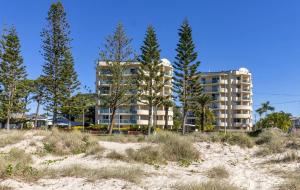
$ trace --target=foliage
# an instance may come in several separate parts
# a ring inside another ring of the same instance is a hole
[[[114,121],[116,112],[123,104],[128,103],[133,99],[134,82],[134,74],[129,75],[125,75],[126,71],[127,71],[132,67],[131,63],[134,59],[133,51],[131,45],[132,39],[127,37],[122,24],[118,24],[114,33],[114,34],[107,37],[103,49],[100,53],[100,58],[107,64],[102,68],[100,65],[99,69],[100,73],[99,77],[101,82],[106,81],[109,83],[109,96],[101,94],[99,95],[101,100],[100,104],[104,108],[109,108],[111,111],[110,123],[109,128],[109,134],[112,134],[112,130],[114,126]]]
[[[153,110],[157,108],[164,98],[168,99],[168,97],[164,97],[161,93],[165,85],[168,81],[167,77],[164,80],[164,75],[163,66],[160,59],[160,53],[159,44],[153,27],[149,26],[147,29],[145,38],[143,44],[141,48],[141,54],[139,58],[140,66],[138,70],[138,74],[137,79],[139,101],[148,106],[148,135],[150,135],[153,125]]]
[[[173,66],[175,70],[174,82],[174,91],[178,96],[177,98],[181,103],[183,111],[182,124],[182,129],[184,134],[186,131],[185,125],[186,121],[187,113],[195,101],[195,97],[198,97],[201,93],[201,89],[199,81],[200,76],[198,72],[198,68],[201,63],[197,61],[197,52],[195,52],[195,47],[194,43],[192,39],[192,30],[187,20],[185,20],[181,26],[179,30],[179,42],[176,49],[177,55],[175,58],[176,60]]]
[[[23,59],[21,55],[21,50],[20,41],[15,28],[13,26],[3,33],[2,37],[0,40],[0,119],[7,121],[7,128],[10,129],[10,119],[12,118],[12,114],[17,113],[21,113],[25,112],[24,107],[25,109],[24,98],[27,96],[25,83],[23,82],[26,78],[26,72],[25,67],[23,64]]]
[[[261,107],[256,110],[256,111],[260,116],[260,118],[263,114],[268,112],[269,111],[273,111],[276,109],[274,107],[270,106],[270,102],[268,101],[266,102],[261,104]]]
[[[275,113],[268,114],[266,117],[259,120],[256,125],[260,128],[269,128],[276,127],[284,131],[288,131],[288,130],[292,125],[292,123],[290,119],[290,114],[283,112],[273,112]]]
[[[41,34],[43,43],[42,48],[42,54],[44,57],[45,62],[43,66],[43,74],[42,78],[45,89],[45,94],[44,92],[46,107],[47,111],[53,112],[53,124],[55,127],[57,120],[57,116],[61,110],[61,107],[66,104],[66,102],[70,97],[73,92],[78,89],[79,83],[77,80],[77,75],[74,70],[74,66],[73,59],[71,52],[70,43],[71,40],[69,36],[70,32],[70,28],[68,23],[66,19],[66,14],[63,6],[60,1],[52,4],[48,12],[47,21],[47,26],[43,30]]]

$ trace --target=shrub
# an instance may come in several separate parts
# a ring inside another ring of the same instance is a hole
[[[44,146],[44,150],[49,153],[53,153],[59,155],[75,154],[86,153],[87,155],[91,154],[95,154],[101,152],[103,149],[96,140],[96,139],[89,135],[77,131],[69,132],[58,131],[57,129],[53,129],[51,134],[50,134],[43,139]]]
[[[180,183],[177,184],[173,187],[177,190],[236,190],[240,189],[232,185],[225,182],[217,181],[208,181],[207,183],[203,183],[193,182],[188,184],[184,184]]]
[[[209,178],[215,178],[219,179],[223,178],[227,178],[229,177],[229,173],[225,168],[221,166],[216,166],[218,167],[214,167],[208,170],[206,173]]]

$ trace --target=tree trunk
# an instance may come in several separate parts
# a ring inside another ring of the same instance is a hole
[[[35,117],[35,123],[34,125],[37,129],[38,125],[37,127],[37,123],[38,117],[37,119],[39,112],[40,101],[37,101],[37,105]]]
[[[8,113],[6,126],[7,130],[10,130],[10,113]]]
[[[113,128],[114,124],[114,120],[116,109],[117,108],[113,108],[112,111],[111,119],[109,129],[109,133],[111,136]]]
[[[185,134],[186,132],[186,124],[185,126],[187,116],[187,112],[185,109],[183,112],[182,125],[182,134]]]
[[[201,113],[201,130],[203,133],[204,129],[204,123],[205,125],[204,116],[205,112],[204,108],[202,108]]]
[[[148,117],[148,135],[152,134],[151,133],[152,124],[153,118],[153,109],[152,111],[153,107],[151,103],[149,106],[148,112],[149,110]]]
[[[53,122],[52,120],[53,124],[52,122],[52,127],[56,127],[57,121],[57,110],[56,103],[54,104],[53,117]]]
[[[83,128],[83,132],[85,128],[85,111],[83,107],[83,116],[82,114],[83,120],[83,124],[82,122]]]
[[[164,128],[167,129],[168,129],[168,115],[169,107],[165,106],[165,124]]]

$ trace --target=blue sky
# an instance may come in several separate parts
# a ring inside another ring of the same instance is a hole
[[[202,62],[200,71],[214,71],[234,69],[246,66],[253,74],[254,109],[262,102],[269,100],[275,106],[277,111],[283,110],[300,116],[300,71],[299,67],[300,55],[300,1],[296,0],[283,1],[279,0],[167,0],[82,0],[62,0],[66,10],[71,29],[72,44],[76,67],[81,83],[95,90],[95,61],[98,57],[99,49],[102,45],[105,37],[111,34],[118,22],[122,22],[125,27],[127,34],[133,38],[133,47],[138,51],[142,43],[146,28],[150,24],[155,27],[162,52],[161,56],[173,61],[176,54],[175,50],[178,39],[177,31],[184,18],[188,18],[193,29],[193,36],[199,56],[198,59]],[[52,0],[0,0],[0,30],[5,26],[13,25],[17,28],[22,44],[22,53],[30,78],[35,78],[40,75],[43,62],[43,58],[40,53],[41,47],[40,32],[46,23],[45,19]]]

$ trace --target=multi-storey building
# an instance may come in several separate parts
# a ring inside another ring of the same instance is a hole
[[[213,111],[215,115],[216,120],[215,124],[217,129],[241,129],[250,130],[252,127],[252,75],[248,70],[244,68],[240,68],[239,70],[235,70],[216,72],[210,72],[202,73],[201,79],[200,83],[202,84],[205,95],[206,94],[212,97],[212,103],[210,107]],[[191,125],[195,124],[195,118],[192,113],[189,113],[187,121],[187,124]]]
[[[148,106],[137,100],[134,100],[128,104],[124,105],[116,111],[114,122],[116,127],[126,127],[134,125],[141,126],[148,126]],[[96,83],[96,90],[97,94],[105,95],[110,96],[110,84],[109,80],[101,80],[100,74],[109,76],[111,74],[107,68],[107,62],[100,61],[97,66]],[[111,113],[110,109],[102,106],[100,97],[97,101],[96,110],[96,124],[107,125],[109,124],[111,117]],[[164,74],[164,80],[169,77],[169,79],[162,92],[161,93],[166,96],[170,96],[172,92],[172,77],[173,69],[171,63],[166,59],[162,59],[163,70]],[[159,106],[156,111],[153,110],[156,116],[153,119],[152,123],[159,127],[165,127],[165,111],[163,106]],[[136,62],[132,62],[127,70],[123,74],[128,76],[136,74],[139,67],[140,63]],[[173,126],[173,109],[169,107],[168,116],[168,125],[169,127]]]

